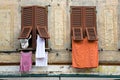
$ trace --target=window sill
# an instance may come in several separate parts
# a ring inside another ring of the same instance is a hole
[[[66,48],[67,51],[72,51],[72,48]],[[99,49],[98,51],[103,51],[103,49]]]
[[[16,50],[19,51],[35,51],[37,49],[30,48],[24,49],[20,48]],[[50,48],[44,48],[46,49],[44,50],[49,52],[53,50]]]

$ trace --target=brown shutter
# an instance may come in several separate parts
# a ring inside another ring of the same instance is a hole
[[[36,15],[35,13],[36,19],[36,25],[43,26],[47,28],[47,9],[44,7],[36,7]]]
[[[36,32],[34,25],[35,25],[34,22],[35,22],[34,18],[34,14],[35,10],[34,12],[34,6],[25,6],[27,7],[22,7],[21,21],[21,27],[22,31],[24,28],[28,26],[32,28],[30,29],[32,29],[30,35],[31,33],[32,37],[29,41],[29,43],[32,43],[28,46],[31,48],[35,48],[36,46],[35,39],[36,41],[36,34],[35,36]],[[25,32],[20,32],[23,33],[25,34]],[[22,38],[23,38],[23,37],[22,36]]]
[[[94,27],[87,27],[86,30],[87,36],[89,41],[97,40],[96,32]]]
[[[81,27],[73,27],[73,40],[83,40],[82,29]]]
[[[39,26],[38,31],[39,35],[44,38],[47,38],[45,41],[46,45],[45,43],[45,46],[48,47],[48,40],[47,39],[50,38],[48,34],[48,17],[47,8],[45,7],[37,6],[35,12],[36,12],[35,15],[36,26]],[[46,31],[44,33],[41,31]],[[43,29],[43,27],[44,27],[44,28]]]
[[[25,26],[27,27],[23,27],[23,28],[20,35],[19,39],[24,39],[28,38],[32,29],[32,27],[30,26]]]
[[[96,27],[96,8],[94,7],[84,7],[84,19],[85,25],[83,26],[88,27]]]
[[[97,33],[96,28],[96,8],[94,7],[84,7],[83,11],[84,10],[83,14],[84,13],[85,14],[84,17],[84,22],[85,22],[84,26],[86,27],[86,31],[88,39],[88,40],[93,41],[93,40],[97,40],[96,31]]]
[[[82,11],[82,7],[72,7],[71,10],[71,26],[74,27],[82,27],[82,16],[83,18]]]
[[[75,40],[82,40],[83,32],[82,33],[83,29],[83,22],[82,17],[83,19],[82,7],[71,7],[71,32],[74,39]],[[79,32],[74,32],[77,31]],[[74,29],[74,27],[75,27],[75,28]],[[79,28],[76,28],[77,27]],[[77,36],[76,37],[76,35],[77,35]]]
[[[50,38],[48,33],[45,27],[43,27],[37,26],[37,30],[41,38],[46,38],[46,39]]]
[[[22,10],[22,27],[27,26],[33,26],[33,7],[23,7]]]

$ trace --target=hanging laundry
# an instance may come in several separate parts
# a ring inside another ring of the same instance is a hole
[[[47,66],[48,56],[48,52],[45,52],[45,42],[44,38],[40,38],[38,34],[37,37],[37,44],[35,58],[36,56],[36,61],[35,65],[38,66]]]
[[[31,70],[32,66],[32,52],[31,51],[29,52],[22,52],[21,50],[20,54],[21,53],[20,66],[20,72],[27,72]]]
[[[48,52],[45,52],[45,57],[43,58],[36,58],[36,62],[35,65],[37,66],[41,66],[41,67],[49,65],[47,64],[48,62]]]
[[[37,36],[37,41],[36,54],[36,58],[44,58],[45,56],[45,42],[44,38],[40,38],[38,34]]]
[[[88,38],[83,39],[83,41],[77,41],[79,42],[72,40],[72,66],[76,68],[93,68],[98,67],[98,42],[97,41],[89,42],[87,39]]]

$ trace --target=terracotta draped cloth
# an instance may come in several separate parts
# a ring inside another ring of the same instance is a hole
[[[88,38],[83,39],[83,41],[77,41],[79,42],[72,40],[72,66],[76,68],[93,68],[98,66],[98,42],[97,41],[89,42],[87,39]]]

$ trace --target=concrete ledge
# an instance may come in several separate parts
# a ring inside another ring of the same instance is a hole
[[[8,76],[6,75],[10,76],[8,75],[13,76],[11,75],[19,77],[20,76],[26,77],[29,76],[38,77],[36,76],[41,77],[39,76],[43,77],[46,76],[57,77],[61,76],[63,77],[67,77],[71,76],[75,77],[79,76],[80,77],[88,76],[88,77],[92,75],[92,77],[98,76],[97,77],[101,76],[105,77],[103,76],[109,76],[107,77],[114,76],[112,77],[120,75],[120,71],[119,66],[101,66],[101,64],[98,68],[84,69],[80,69],[72,68],[71,65],[49,65],[46,67],[37,67],[33,65],[32,70],[26,73],[21,73],[19,70],[19,66],[0,66],[0,76]],[[35,75],[32,75],[33,74]]]

